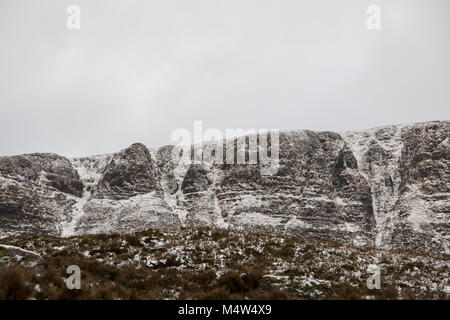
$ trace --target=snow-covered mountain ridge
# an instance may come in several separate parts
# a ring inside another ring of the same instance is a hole
[[[375,246],[383,248],[401,248],[449,254],[450,226],[450,120],[376,128],[368,130],[341,133],[304,131],[280,132],[280,166],[278,172],[271,176],[260,175],[259,164],[203,164],[175,163],[172,158],[173,146],[151,149],[141,144],[135,144],[115,154],[72,159],[52,154],[32,154],[0,158],[0,236],[21,233],[52,234],[65,236],[106,232],[133,232],[153,227],[168,228],[195,225],[241,228],[335,240],[358,246]]]

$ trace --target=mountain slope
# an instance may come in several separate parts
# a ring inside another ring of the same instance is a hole
[[[175,146],[166,146],[154,151],[139,143],[115,154],[74,159],[69,159],[51,154],[35,154],[0,158],[0,231],[2,235],[22,233],[52,234],[65,236],[106,232],[134,232],[152,227],[177,228],[184,226],[213,226],[241,228],[334,240],[357,246],[376,246],[384,248],[402,248],[440,253],[449,253],[450,227],[450,121],[438,121],[425,123],[377,128],[368,130],[342,133],[303,131],[280,132],[280,144],[278,173],[270,176],[260,175],[261,164],[197,164],[173,162],[172,156]]]

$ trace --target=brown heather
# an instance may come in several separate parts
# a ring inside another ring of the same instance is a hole
[[[48,236],[19,236],[2,239],[2,243],[19,247],[39,253],[41,258],[30,256],[18,257],[9,250],[0,246],[0,299],[360,299],[368,297],[378,299],[449,299],[444,288],[448,285],[450,256],[439,256],[403,250],[387,251],[371,248],[350,247],[336,242],[254,232],[204,228],[184,229],[173,231],[164,231],[153,229],[128,235],[90,235],[68,238]],[[65,284],[66,270],[69,265],[78,265],[81,270],[82,290],[68,290]],[[371,264],[379,265],[382,271],[381,290],[368,290],[365,281],[370,275],[366,269]]]

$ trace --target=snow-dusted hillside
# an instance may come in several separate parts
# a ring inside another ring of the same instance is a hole
[[[400,250],[391,251],[343,245],[337,242],[284,235],[276,237],[269,233],[200,227],[171,230],[151,229],[136,233],[121,235],[86,235],[68,238],[42,235],[25,235],[6,238],[0,242],[0,282],[4,281],[0,289],[0,299],[12,299],[17,287],[30,289],[18,291],[22,299],[189,299],[389,299],[449,299],[450,256]],[[69,290],[61,280],[67,277],[67,265],[77,264],[83,272],[82,290]],[[367,289],[367,280],[378,268],[381,276],[380,290]],[[22,281],[10,282],[3,279],[13,277],[20,271]]]
[[[176,163],[172,160],[173,146],[166,146],[154,151],[141,144],[135,144],[126,149],[114,154],[76,159],[69,159],[51,154],[36,154],[11,157],[0,157],[0,236],[19,233],[53,234],[66,236],[105,232],[134,232],[152,227],[169,228],[204,225],[257,230],[335,240],[358,246],[373,246],[449,253],[450,229],[450,121],[439,121],[426,123],[383,127],[362,131],[341,133],[304,131],[280,132],[280,159],[278,172],[271,176],[260,175],[260,164],[233,165]]]

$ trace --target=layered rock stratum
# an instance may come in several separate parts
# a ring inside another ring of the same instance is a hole
[[[261,164],[229,164],[177,162],[172,155],[177,147],[169,146],[153,149],[141,144],[134,144],[118,153],[81,158],[68,158],[53,154],[34,154],[6,157],[0,157],[0,236],[29,233],[68,236],[99,233],[127,233],[153,228],[178,228],[184,226],[216,226],[222,228],[238,228],[282,234],[333,240],[352,245],[377,247],[387,249],[398,248],[437,253],[450,253],[450,120],[381,127],[368,130],[337,133],[302,130],[279,132],[279,169],[274,175],[261,175]]]

